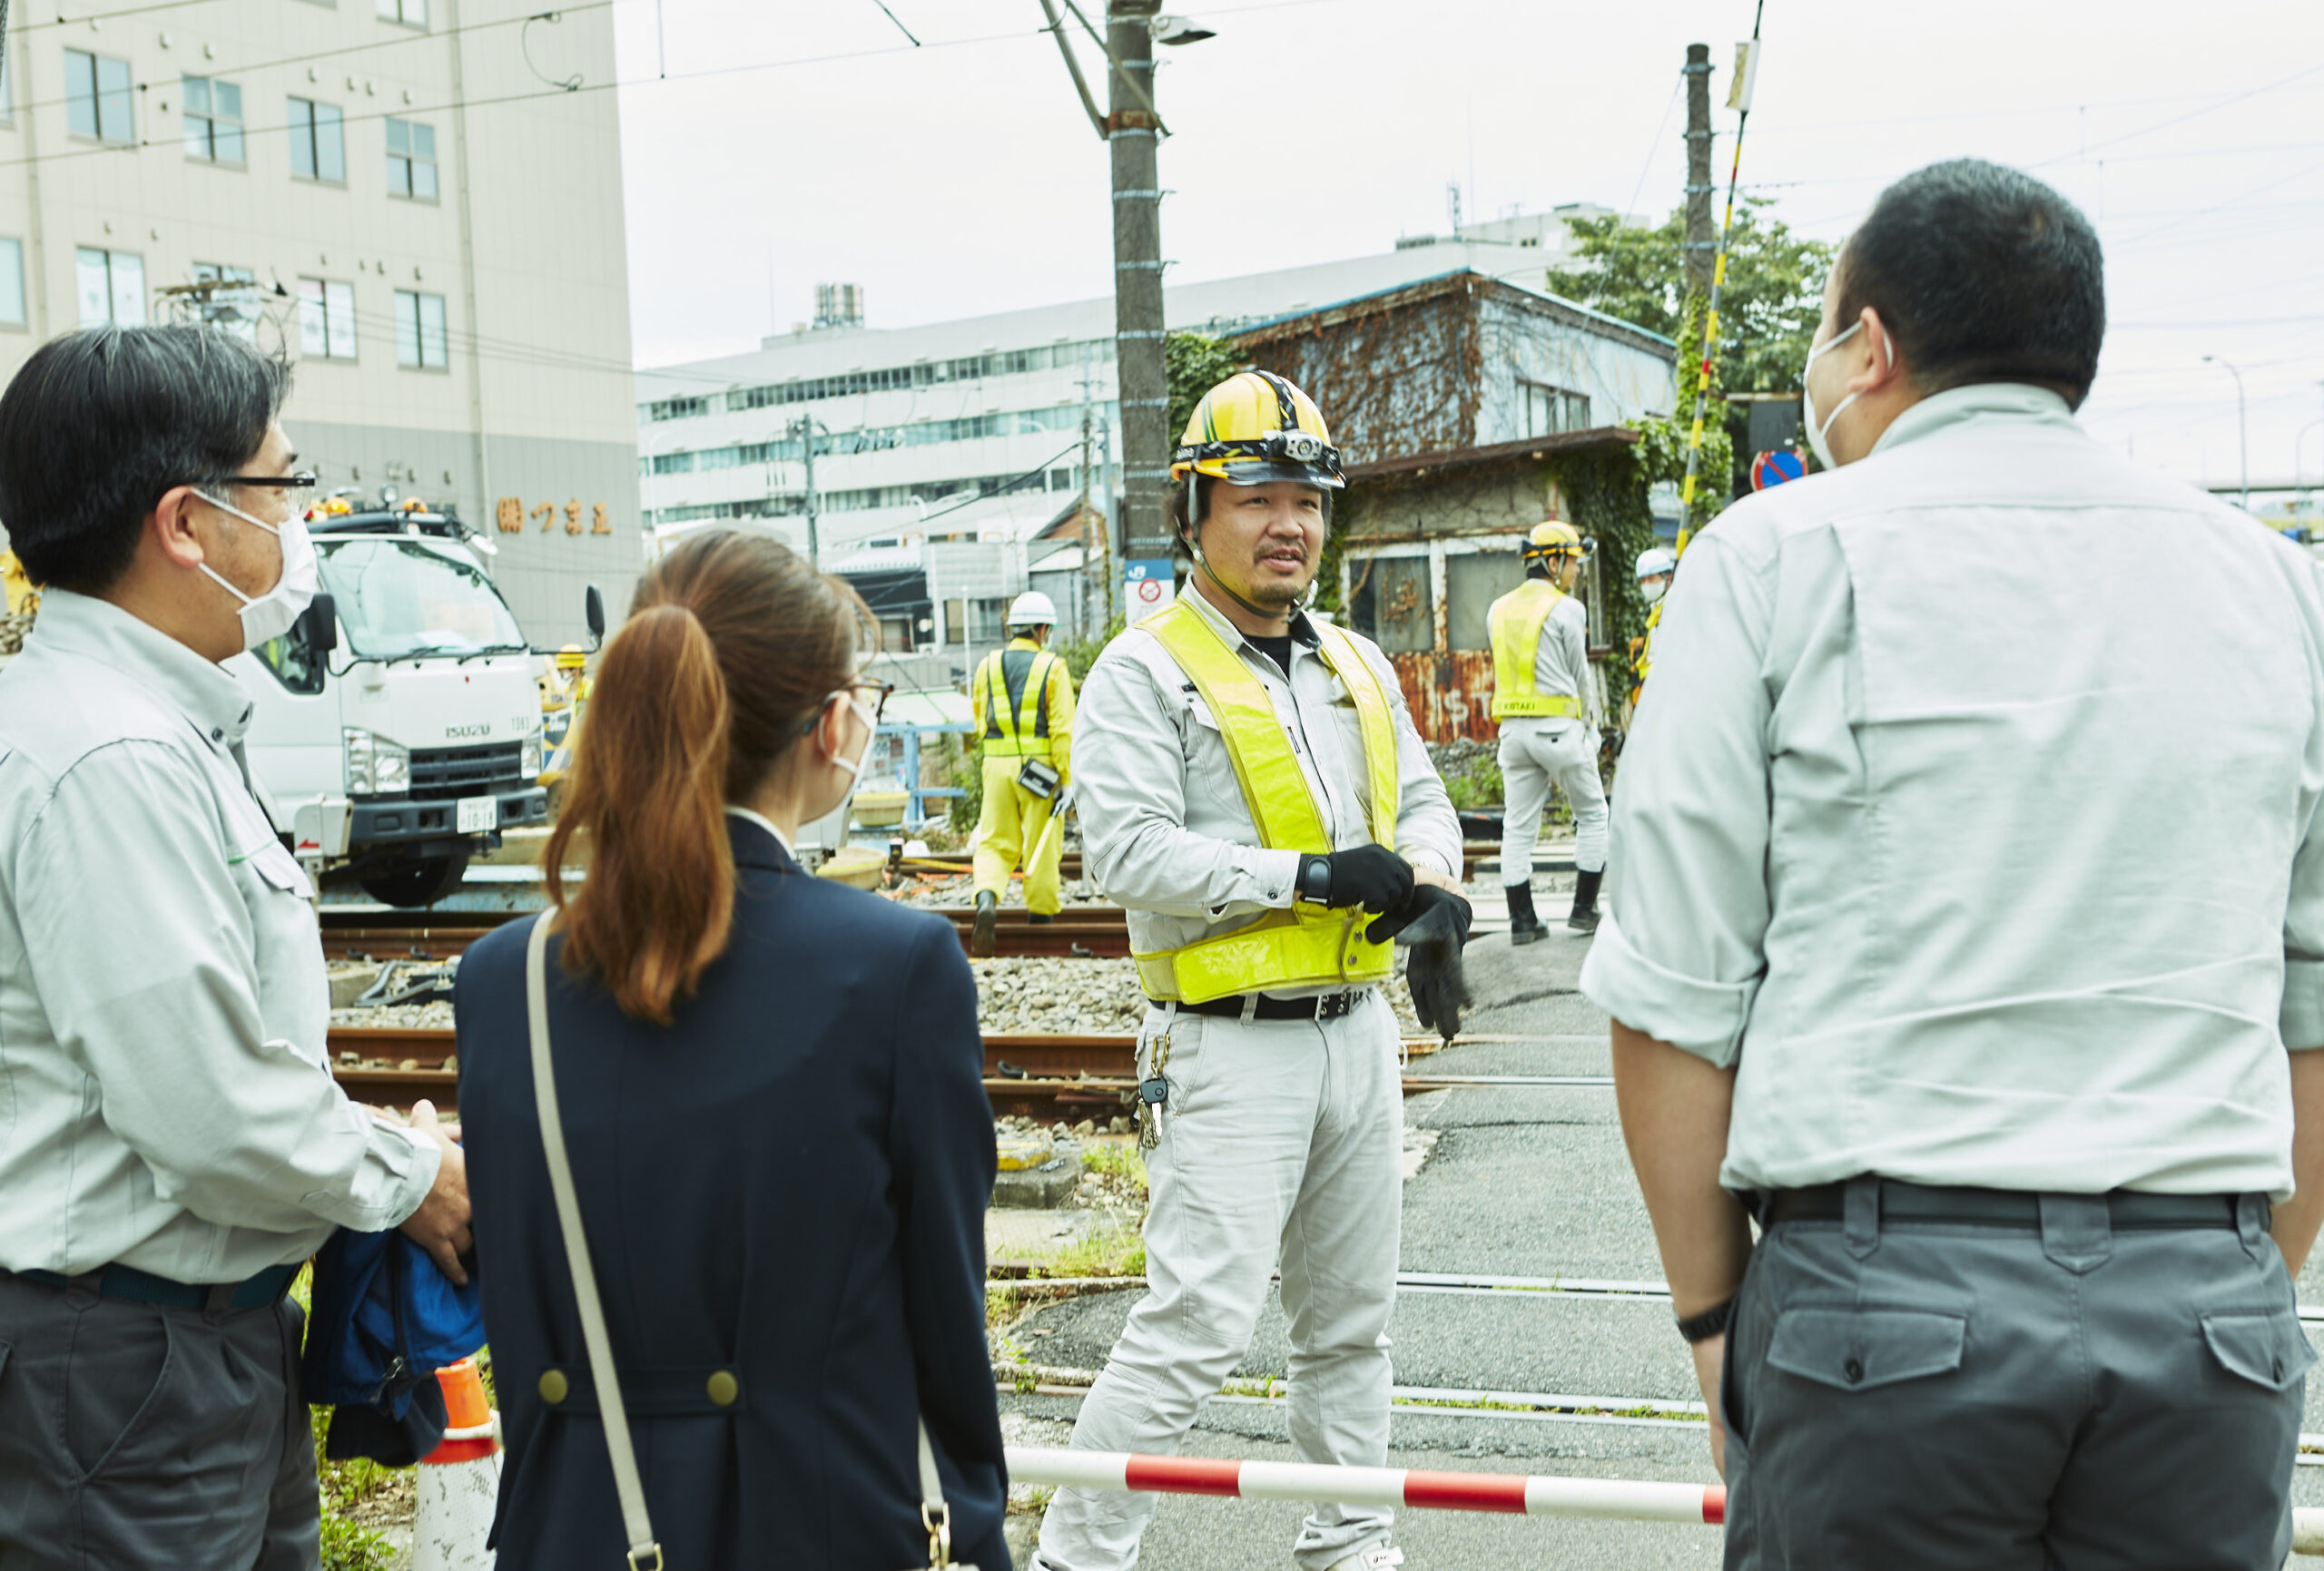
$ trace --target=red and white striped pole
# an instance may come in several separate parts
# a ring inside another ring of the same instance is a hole
[[[1463,1473],[1143,1455],[1035,1448],[1009,1448],[1006,1456],[1011,1483],[1233,1497],[1547,1516],[1563,1516],[1721,1525],[1724,1520],[1727,1490],[1721,1486],[1482,1473]]]

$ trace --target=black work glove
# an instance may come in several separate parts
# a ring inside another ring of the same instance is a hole
[[[1459,1032],[1461,1011],[1472,1001],[1462,971],[1462,948],[1469,933],[1472,913],[1468,901],[1458,894],[1425,884],[1415,889],[1412,913],[1400,913],[1398,940],[1411,950],[1406,977],[1419,1021],[1450,1043]],[[1376,940],[1383,923],[1375,922],[1366,934]]]
[[[1334,909],[1360,907],[1375,914],[1395,911],[1411,898],[1414,887],[1412,865],[1392,849],[1375,843],[1316,857],[1328,869],[1327,906]]]

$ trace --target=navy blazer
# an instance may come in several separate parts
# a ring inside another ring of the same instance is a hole
[[[625,1016],[599,984],[564,973],[549,944],[550,1026],[566,1143],[655,1533],[675,1571],[772,1565],[842,1571],[902,1571],[929,1560],[920,1512],[915,1417],[925,1415],[950,1507],[956,1557],[1005,1571],[1003,1445],[985,1332],[983,1222],[996,1166],[973,978],[951,924],[804,872],[763,827],[730,817],[738,881],[731,940],[668,1029]],[[507,1449],[494,1531],[502,1571],[620,1565],[625,1536],[537,1122],[525,997],[528,920],[507,925],[470,948],[458,968],[456,993],[460,1112],[496,1388]],[[722,1406],[709,1389],[717,1371],[731,1371],[740,1394]],[[571,1393],[553,1407],[539,1388],[553,1369]]]

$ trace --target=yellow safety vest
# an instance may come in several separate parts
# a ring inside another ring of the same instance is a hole
[[[1653,640],[1664,605],[1667,602],[1667,594],[1665,600],[1657,602],[1650,611],[1646,625],[1648,629],[1644,634],[1630,641],[1635,677],[1630,701],[1635,706],[1642,693],[1643,685],[1650,674],[1653,658]]]
[[[1535,686],[1536,660],[1542,631],[1557,604],[1568,597],[1545,579],[1529,578],[1523,584],[1494,602],[1489,611],[1489,630],[1494,661],[1495,690],[1490,716],[1496,722],[1512,717],[1575,717],[1582,712],[1577,696],[1539,693]]]
[[[1196,1004],[1240,993],[1383,981],[1393,972],[1393,945],[1367,942],[1362,929],[1374,918],[1370,913],[1296,904],[1229,933],[1135,957],[1142,987],[1151,999]],[[1193,683],[1216,721],[1263,848],[1326,854],[1335,849],[1265,687],[1198,611],[1181,600],[1139,624],[1158,639]],[[1374,841],[1393,846],[1400,796],[1393,714],[1386,692],[1349,633],[1318,622],[1322,659],[1354,699],[1368,771],[1368,823]]]
[[[1046,701],[1049,683],[1059,665],[1059,657],[1046,651],[1036,651],[1019,700],[1012,706],[1002,665],[1005,650],[993,653],[980,663],[972,684],[972,708],[984,717],[983,756],[1049,759],[1052,752]]]

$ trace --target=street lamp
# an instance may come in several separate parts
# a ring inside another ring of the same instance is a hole
[[[2217,364],[2229,371],[2235,380],[2238,391],[2239,443],[2240,472],[2240,505],[2248,514],[2249,503],[2248,433],[2244,388],[2240,371],[2234,365],[2212,355],[2202,356],[2204,362]]]

